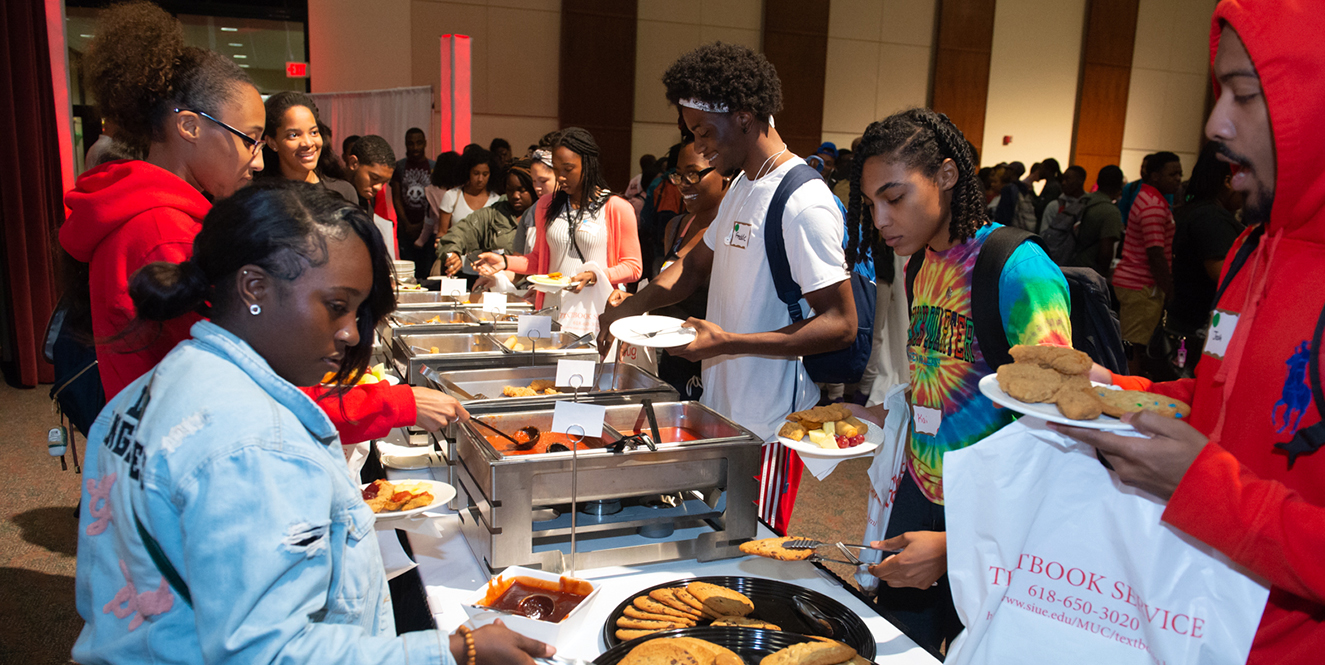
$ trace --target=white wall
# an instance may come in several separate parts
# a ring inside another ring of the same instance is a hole
[[[981,161],[985,166],[1002,162],[1021,161],[1028,167],[1052,156],[1065,168],[1069,165],[1085,16],[1086,0],[999,0],[996,9],[991,56],[990,78]],[[1009,145],[1003,145],[1003,136],[1014,137]]]
[[[1209,83],[1209,45],[1210,19],[1217,0],[1140,0],[1121,161],[1120,165],[1129,181],[1138,177],[1143,155],[1163,150],[1177,153],[1182,159],[1185,176],[1189,176],[1198,156],[1203,129],[1206,96]]]
[[[853,139],[862,135],[868,124],[903,109],[927,104],[932,61],[931,52],[938,0],[831,0],[823,121],[823,140],[835,142],[839,149],[848,148]]]
[[[661,80],[663,73],[681,55],[703,44],[718,40],[743,45],[757,51],[762,49],[762,0],[638,0],[637,17],[634,119],[632,131],[631,173],[639,173],[638,160],[645,153],[662,158],[681,137],[676,123],[677,110],[667,102]]]

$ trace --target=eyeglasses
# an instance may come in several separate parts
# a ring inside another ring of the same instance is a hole
[[[232,126],[215,118],[209,114],[203,111],[179,108],[175,108],[173,112],[178,113],[185,111],[195,113],[215,123],[221,127],[239,137],[252,154],[256,155],[264,143],[257,139],[251,137]]]
[[[715,169],[715,167],[710,167],[697,172],[685,173],[675,172],[668,174],[668,178],[673,185],[680,185],[683,180],[692,185],[697,185],[707,174]]]

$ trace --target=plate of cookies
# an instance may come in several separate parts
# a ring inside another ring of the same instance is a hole
[[[669,630],[614,646],[594,660],[595,665],[656,665],[663,663],[694,665],[801,665],[805,663],[832,665],[868,665],[872,662],[862,657],[849,645],[824,638],[772,630],[700,627]]]
[[[629,641],[677,629],[725,628],[738,633],[748,630],[779,631],[794,635],[825,636],[842,641],[867,659],[872,659],[875,653],[874,637],[860,617],[839,602],[815,591],[777,580],[749,577],[715,576],[676,580],[644,589],[624,601],[613,610],[604,626],[603,641],[610,648]],[[825,635],[825,629],[799,612],[793,599],[797,599],[835,621],[831,636]]]
[[[1124,413],[1147,410],[1178,419],[1187,418],[1191,408],[1182,401],[1154,393],[1118,389],[1112,386],[1092,382],[1088,375],[1093,363],[1088,354],[1067,347],[1016,345],[1010,351],[1015,362],[999,366],[997,373],[983,377],[978,384],[981,392],[996,404],[1028,416],[1066,425],[1103,430],[1133,430],[1132,426],[1119,420]]]
[[[777,434],[781,443],[802,455],[815,457],[844,459],[870,456],[883,441],[883,431],[881,427],[871,425],[856,418],[848,407],[839,403],[791,413]]]

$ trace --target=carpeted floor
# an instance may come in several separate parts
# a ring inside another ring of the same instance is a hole
[[[74,581],[77,520],[74,511],[79,495],[80,476],[71,468],[61,471],[60,460],[46,454],[46,432],[58,423],[48,396],[49,386],[24,391],[0,382],[0,423],[6,424],[0,436],[0,468],[8,470],[5,491],[0,494],[0,663],[21,663],[28,665],[68,662],[70,649],[82,625],[74,606]],[[845,462],[823,482],[805,473],[790,527],[790,533],[823,540],[858,542],[865,521],[868,459]],[[829,564],[839,575],[849,579],[849,566]],[[80,461],[85,442],[78,438]]]

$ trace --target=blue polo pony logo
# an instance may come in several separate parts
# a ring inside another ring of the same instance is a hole
[[[1289,371],[1283,387],[1281,399],[1272,407],[1272,424],[1277,425],[1277,433],[1296,433],[1303,414],[1311,405],[1312,393],[1306,377],[1310,360],[1310,344],[1304,340],[1297,348],[1295,352],[1286,362],[1289,367]],[[1282,425],[1279,425],[1279,408],[1282,404],[1284,408]]]

